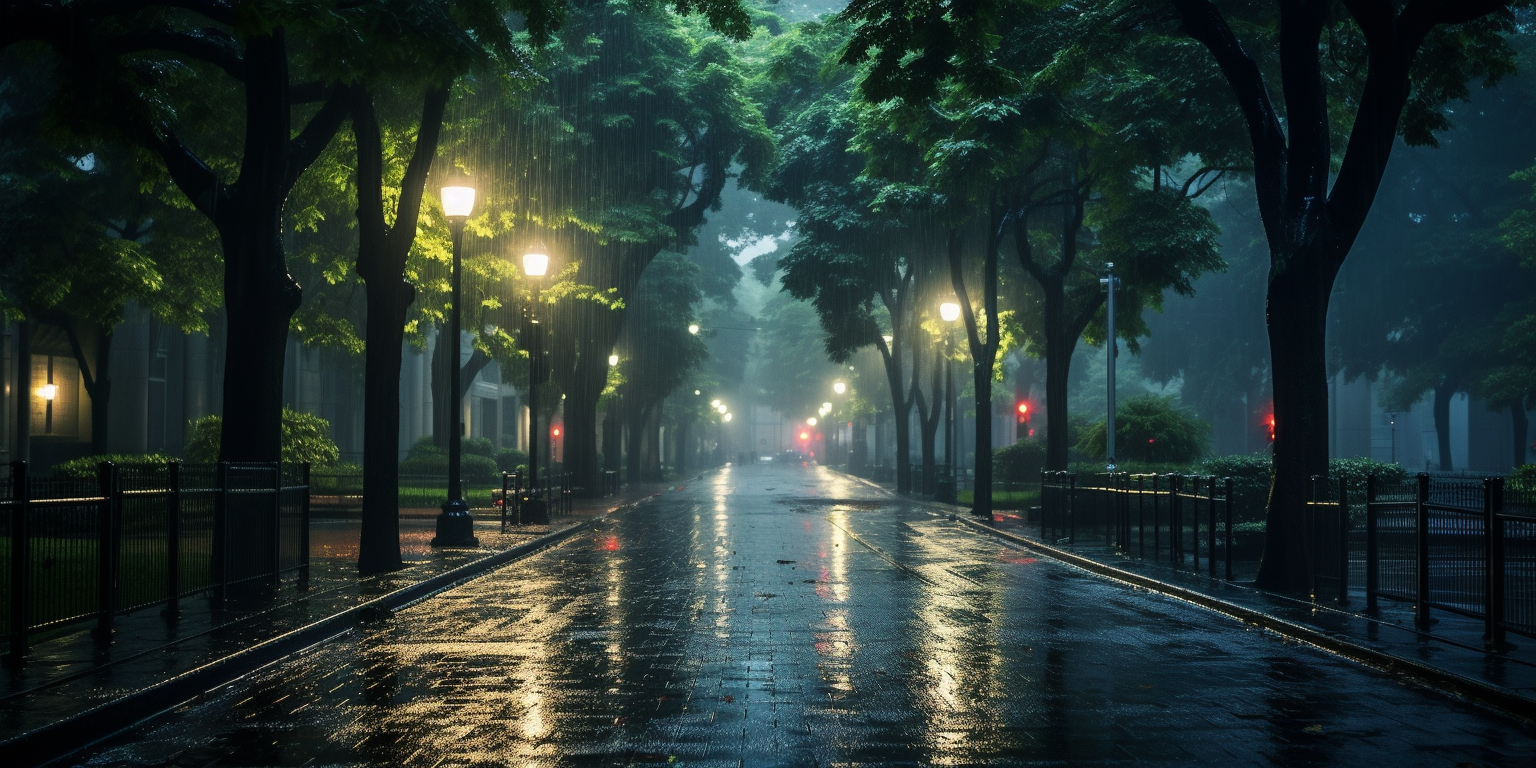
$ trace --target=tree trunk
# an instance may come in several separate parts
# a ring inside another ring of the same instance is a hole
[[[1064,471],[1068,469],[1070,441],[1068,425],[1068,383],[1071,361],[1076,342],[1076,338],[1067,338],[1064,304],[1058,293],[1046,290],[1044,323],[1046,375],[1046,469],[1050,471]]]
[[[1439,470],[1449,472],[1453,469],[1450,441],[1449,406],[1457,388],[1448,383],[1442,383],[1434,388],[1432,406],[1432,412],[1437,438],[1438,464]]]
[[[399,570],[403,566],[400,551],[399,514],[399,464],[400,380],[404,327],[409,307],[414,299],[414,287],[403,280],[390,281],[386,279],[367,282],[365,286],[367,303],[364,399],[363,497],[358,568],[365,575]]]
[[[615,472],[619,469],[622,450],[620,443],[622,428],[618,414],[618,404],[611,402],[605,410],[602,422],[602,470]]]
[[[975,448],[973,498],[972,511],[974,515],[992,518],[992,463],[991,458],[992,436],[992,361],[976,361],[973,368],[975,395]]]
[[[1275,437],[1273,478],[1267,514],[1265,547],[1256,581],[1259,588],[1292,593],[1308,593],[1313,588],[1304,514],[1312,475],[1327,475],[1328,449],[1326,339],[1327,298],[1333,282],[1314,272],[1300,256],[1291,256],[1290,268],[1273,275],[1268,287],[1267,322],[1273,364]]]
[[[690,420],[686,416],[679,419],[676,429],[676,437],[674,441],[674,469],[677,476],[681,477],[687,472],[689,446]]]
[[[585,495],[596,496],[601,488],[601,468],[598,463],[598,402],[606,385],[608,372],[607,351],[612,348],[612,339],[600,331],[582,342],[566,389],[565,412],[566,440],[563,466],[571,475],[573,484]]]
[[[1529,432],[1529,419],[1525,409],[1524,398],[1517,398],[1510,404],[1512,423],[1513,451],[1512,456],[1514,468],[1526,464],[1527,436]]]
[[[901,356],[893,343],[892,347],[884,350],[882,357],[892,398],[892,424],[894,433],[896,485],[898,493],[911,493],[910,480],[910,415],[914,399],[904,387],[902,379]]]

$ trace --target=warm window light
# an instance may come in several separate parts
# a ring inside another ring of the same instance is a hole
[[[43,400],[51,401],[55,399],[58,389],[56,385],[51,383],[40,386],[36,392]]]
[[[456,174],[448,183],[440,189],[440,198],[445,215],[451,218],[467,218],[472,212],[477,191],[469,183],[469,179],[460,174]]]
[[[690,324],[688,327],[688,332],[693,335],[697,335],[700,330],[700,326],[696,324]]]
[[[523,270],[528,277],[542,277],[546,275],[549,264],[549,258],[548,251],[542,243],[535,241],[527,250],[522,258]]]
[[[956,320],[960,317],[960,307],[957,303],[951,302],[945,302],[940,305],[940,316],[943,321],[948,322],[952,322]]]
[[[608,364],[612,367],[617,366],[619,362],[619,357],[615,354],[611,354],[608,359]]]
[[[817,425],[818,421],[816,417],[809,417],[806,422],[808,425],[813,427]]]
[[[733,418],[733,414],[729,413],[725,413],[723,416],[723,420],[726,422],[730,422]]]
[[[834,382],[833,389],[834,393],[840,395],[845,394],[847,387],[843,381]]]

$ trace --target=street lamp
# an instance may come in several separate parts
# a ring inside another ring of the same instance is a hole
[[[543,279],[547,273],[549,264],[548,251],[541,242],[534,241],[522,256],[523,273],[532,280],[532,300],[529,307],[530,347],[529,381],[528,472],[528,493],[521,506],[524,521],[540,524],[548,523],[547,508],[540,497],[538,487],[538,445],[542,436],[537,427],[538,411],[537,388],[544,375],[542,364],[542,330],[538,316],[539,294]],[[610,356],[610,365],[616,365],[616,356]]]
[[[817,417],[811,417],[806,420],[807,425],[813,427],[817,425],[818,421]]]
[[[949,329],[945,328],[945,388],[946,414],[945,437],[945,461],[949,475],[948,484],[941,488],[935,488],[936,496],[942,501],[954,502],[955,497],[955,465],[956,453],[954,445],[956,440],[955,399],[952,371],[952,361],[950,352],[951,336]],[[946,323],[953,323],[961,317],[961,308],[958,303],[945,301],[939,307],[941,319]]]
[[[619,356],[616,354],[611,354],[608,359],[608,363],[610,367],[616,367],[619,362]]]
[[[697,335],[700,330],[700,326],[697,324],[689,324],[687,331],[692,335]]]
[[[461,477],[462,405],[461,370],[459,355],[462,342],[461,313],[462,244],[465,224],[473,209],[476,193],[468,178],[456,173],[440,190],[440,200],[450,228],[452,249],[451,299],[452,307],[447,343],[451,345],[449,390],[451,394],[450,423],[448,497],[436,521],[436,532],[430,545],[444,547],[478,547],[467,502],[463,498]]]
[[[835,394],[841,395],[846,392],[847,386],[843,381],[836,381],[833,386],[833,390]]]
[[[1112,473],[1116,471],[1115,440],[1116,382],[1115,365],[1117,353],[1117,344],[1115,336],[1115,293],[1120,284],[1120,279],[1114,275],[1114,263],[1106,263],[1106,277],[1100,278],[1099,282],[1107,288],[1106,366],[1107,382],[1106,456],[1107,460],[1107,470]]]

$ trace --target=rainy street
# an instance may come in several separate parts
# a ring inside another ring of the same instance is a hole
[[[668,764],[723,766],[940,765],[1157,762],[1232,765],[1530,765],[1536,742],[1529,731],[1497,717],[1176,601],[1129,588],[1032,555],[951,522],[945,516],[824,468],[782,464],[729,467],[702,475],[555,547],[459,586],[227,687],[211,698],[84,760],[91,765],[298,765],[519,766]]]

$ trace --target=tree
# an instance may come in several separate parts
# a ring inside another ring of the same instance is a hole
[[[898,492],[911,492],[909,415],[916,404],[921,412],[924,477],[931,480],[933,469],[932,434],[937,425],[937,408],[930,419],[919,385],[917,296],[930,294],[940,248],[937,234],[895,214],[874,210],[881,183],[862,175],[867,159],[853,142],[859,130],[860,106],[852,103],[857,71],[835,63],[850,31],[846,24],[805,22],[772,41],[756,93],[780,146],[779,159],[767,187],[767,197],[796,207],[798,241],[777,263],[785,293],[813,304],[823,331],[826,355],[842,363],[863,347],[873,346],[880,352],[893,405]]]

